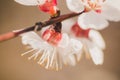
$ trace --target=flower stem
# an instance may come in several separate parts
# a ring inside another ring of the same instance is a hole
[[[57,23],[70,18],[77,16],[85,12],[83,11],[79,13],[71,13],[59,16],[59,17],[52,19],[49,20],[44,22],[38,22],[33,26],[27,28],[14,31],[10,32],[0,35],[0,42],[8,40],[16,37],[22,34],[27,32],[37,30],[35,31],[40,31],[42,28],[47,26],[53,24]]]

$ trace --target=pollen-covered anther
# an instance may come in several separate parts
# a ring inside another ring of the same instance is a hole
[[[85,4],[85,12],[89,12],[89,11],[93,10],[98,13],[101,13],[102,9],[101,11],[101,1],[99,0],[86,0],[86,1],[85,3],[84,0],[83,0],[83,4],[84,2]],[[104,1],[103,0],[103,2],[104,2]]]
[[[62,38],[62,34],[58,32],[57,32],[53,29],[48,29],[42,34],[42,38],[46,41],[51,44],[56,45],[59,43]]]

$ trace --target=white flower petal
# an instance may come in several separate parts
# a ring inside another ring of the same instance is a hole
[[[69,43],[66,47],[62,48],[64,47],[60,48],[59,46],[58,51],[59,55],[61,60],[63,64],[66,64],[74,66],[76,63],[75,54],[78,61],[79,60],[80,60],[81,55],[80,51],[81,52],[83,44],[82,46],[82,43],[80,41],[73,39],[71,39],[70,38]]]
[[[71,39],[70,41],[71,51],[74,53],[79,53],[83,46],[81,42],[75,39]]]
[[[62,31],[68,33],[69,34],[71,30],[71,28],[76,22],[76,20],[72,18],[62,21]]]
[[[84,13],[83,14],[79,16],[78,20],[78,24],[79,24],[81,28],[86,29],[90,28],[94,29],[99,30],[106,28],[108,25],[107,19],[106,21],[105,18],[99,14],[95,13],[97,12],[91,11],[90,12]]]
[[[94,30],[90,30],[89,34],[89,38],[93,41],[91,42],[95,43],[99,48],[104,49],[105,49],[105,44],[104,40],[99,32]]]
[[[105,3],[103,4],[108,4],[120,10],[120,0],[105,0]]]
[[[79,60],[81,55],[80,51],[82,50],[82,46],[83,46],[81,42],[75,39],[71,39],[69,40],[68,41],[68,45],[65,47],[59,47],[58,50],[59,56],[60,58],[60,62],[61,60],[63,64],[66,64],[74,66],[76,64],[76,60],[75,56],[76,54],[77,60]],[[78,54],[79,54],[79,55],[78,56]]]
[[[69,38],[67,34],[63,33],[62,36],[62,38],[58,45],[60,47],[64,48],[68,46],[69,42]]]
[[[74,12],[78,13],[83,11],[84,10],[84,6],[81,1],[82,0],[66,0],[66,3],[69,9]]]
[[[59,49],[59,53],[63,54],[64,55],[76,54],[80,53],[81,50],[83,46],[81,42],[75,39],[69,39],[68,41],[68,45],[65,47],[59,47],[58,51]]]
[[[46,0],[13,0],[20,4],[28,6],[34,6],[39,4],[40,5],[44,4]]]
[[[105,18],[111,21],[120,21],[120,10],[119,10],[116,8],[110,5],[106,4],[105,4],[101,7],[103,7],[102,14]],[[114,2],[115,2],[115,1],[114,0]]]
[[[101,49],[95,45],[93,45],[95,44],[89,41],[87,41],[86,44],[87,44],[87,48],[93,61],[96,65],[100,65],[103,64],[104,59],[104,55],[102,49]]]
[[[25,33],[21,35],[22,37],[22,43],[25,45],[29,45],[34,49],[41,49],[45,48],[46,49],[50,49],[51,51],[51,48],[49,44],[41,39],[36,33],[32,31],[32,32]]]
[[[22,42],[23,44],[27,44],[31,41],[35,41],[33,40],[38,41],[42,40],[40,38],[35,32],[31,31],[32,32],[26,32],[28,33],[21,34],[22,38]]]
[[[100,65],[103,64],[103,58],[104,54],[103,56],[103,51],[100,49],[96,47],[94,47],[89,50],[89,51],[93,61],[96,65]]]

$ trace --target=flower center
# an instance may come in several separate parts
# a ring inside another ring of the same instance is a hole
[[[85,11],[87,12],[93,10],[97,12],[97,13],[101,13],[102,10],[101,7],[102,9],[101,4],[106,0],[82,0],[82,1],[85,6]]]
[[[81,37],[88,38],[89,37],[89,33],[90,29],[84,30],[81,28],[80,27],[78,24],[79,23],[77,23],[73,25],[71,29],[71,30],[76,37]]]

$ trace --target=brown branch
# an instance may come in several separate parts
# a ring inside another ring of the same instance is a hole
[[[11,39],[16,37],[15,33],[13,32],[10,32],[0,35],[0,42],[3,41]]]
[[[42,29],[42,28],[47,26],[53,24],[57,23],[70,18],[77,16],[85,12],[83,11],[79,13],[71,13],[63,15],[62,15],[59,17],[52,19],[49,20],[44,22],[39,22],[34,25],[34,26],[23,29],[14,31],[12,32],[10,32],[0,35],[0,42],[8,40],[16,37],[23,33],[24,33],[35,30],[35,29],[38,31]],[[36,28],[37,28],[38,29],[36,29]]]

